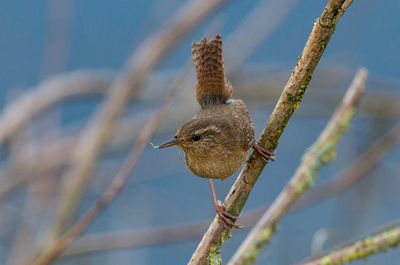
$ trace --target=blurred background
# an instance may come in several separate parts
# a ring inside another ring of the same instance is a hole
[[[77,140],[99,114],[114,78],[124,76],[136,69],[143,76],[121,115],[114,121],[109,138],[100,149],[93,162],[86,185],[82,184],[82,194],[77,197],[76,211],[68,211],[72,223],[77,220],[101,197],[118,171],[144,125],[158,108],[170,89],[177,89],[167,116],[150,141],[157,145],[172,137],[180,124],[200,109],[194,99],[195,78],[191,58],[191,42],[220,33],[224,39],[224,57],[227,74],[234,87],[233,97],[243,99],[249,109],[259,136],[306,42],[314,21],[321,13],[327,1],[285,0],[209,1],[220,2],[182,36],[174,37],[162,56],[155,56],[165,43],[154,37],[164,33],[184,14],[203,1],[157,0],[74,1],[70,0],[6,1],[0,1],[0,104],[1,108],[0,119],[0,264],[24,264],[48,241],[59,211],[68,178],[76,160],[73,156]],[[366,87],[367,92],[354,121],[340,142],[336,160],[321,171],[318,183],[335,183],[327,186],[329,196],[309,196],[303,205],[285,216],[279,226],[279,231],[260,256],[256,264],[291,264],[364,234],[399,217],[400,209],[399,143],[400,81],[400,22],[397,15],[400,5],[398,0],[355,0],[340,22],[318,66],[302,103],[283,133],[276,151],[277,161],[268,165],[261,175],[238,222],[250,227],[281,190],[299,165],[303,153],[315,140],[327,122],[359,67],[366,67],[369,71]],[[89,227],[87,231],[65,251],[54,264],[186,264],[215,214],[207,180],[191,175],[182,161],[184,153],[175,148],[156,150],[148,144],[122,191]],[[361,154],[377,159],[377,165],[367,160],[367,172],[351,172],[355,181],[343,183],[340,178]],[[241,229],[222,247],[222,259],[227,262],[247,234],[248,229]],[[393,264],[400,259],[400,252],[395,249],[354,264]],[[217,197],[222,201],[236,178],[236,174],[225,181],[215,181]],[[387,145],[377,144],[372,152],[369,148],[383,138]],[[148,59],[153,65],[141,64]]]

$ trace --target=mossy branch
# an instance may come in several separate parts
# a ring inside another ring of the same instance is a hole
[[[357,73],[342,102],[317,140],[305,154],[302,159],[302,162],[289,182],[271,205],[252,230],[228,264],[231,265],[237,265],[250,264],[254,263],[260,252],[263,248],[271,239],[271,237],[275,231],[277,223],[290,207],[308,188],[312,186],[317,177],[317,173],[328,163],[335,159],[336,153],[336,147],[339,140],[348,127],[354,115],[359,102],[364,91],[364,86],[367,73],[366,69],[360,69]]]
[[[383,229],[379,229],[379,231],[374,233],[352,244],[347,245],[335,250],[328,254],[320,257],[309,259],[298,264],[300,265],[339,265],[348,263],[355,260],[362,259],[367,259],[370,255],[375,254],[386,251],[391,248],[396,247],[400,244],[400,222],[396,222]]]
[[[312,77],[313,72],[321,57],[335,29],[336,24],[352,2],[348,0],[329,0],[321,16],[316,21],[307,42],[289,79],[265,127],[258,144],[268,150],[275,150],[278,144],[278,141],[292,115],[300,105],[304,93]],[[231,189],[224,203],[225,208],[233,215],[239,215],[246,202],[255,183],[266,164],[263,160],[258,158],[253,152]],[[220,249],[224,241],[222,237],[224,227],[216,217],[204,235],[201,241],[188,264],[192,265],[199,264],[207,264],[208,259],[216,260],[212,257],[209,258],[211,249]]]

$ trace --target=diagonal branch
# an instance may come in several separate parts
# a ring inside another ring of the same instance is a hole
[[[283,215],[290,207],[309,187],[313,185],[318,173],[324,166],[335,158],[336,154],[336,147],[341,137],[348,127],[354,115],[364,91],[364,86],[367,73],[365,69],[361,69],[357,73],[351,85],[345,95],[342,102],[317,140],[302,158],[302,162],[291,179],[272,204],[256,224],[228,264],[232,265],[253,264],[263,247],[271,240],[271,236],[275,231],[276,225]]]
[[[316,21],[303,51],[299,58],[296,66],[284,89],[278,102],[265,127],[258,144],[268,150],[275,150],[278,144],[278,141],[292,115],[300,105],[304,93],[312,77],[313,72],[321,57],[335,29],[336,24],[340,18],[352,2],[348,0],[329,0],[321,16]],[[234,215],[239,215],[246,202],[255,183],[266,164],[263,160],[257,158],[253,152],[231,189],[224,203],[224,205],[229,212]],[[222,224],[215,218],[197,248],[189,262],[190,265],[201,264],[207,264],[207,259],[211,260],[218,257],[223,241],[229,237],[229,230],[225,230]]]
[[[376,254],[387,251],[390,248],[397,247],[400,243],[400,221],[392,224],[378,230],[360,240],[354,243],[343,246],[333,251],[326,255],[319,257],[309,259],[298,264],[299,265],[339,265],[348,263],[355,260],[361,259],[365,259],[372,254]]]

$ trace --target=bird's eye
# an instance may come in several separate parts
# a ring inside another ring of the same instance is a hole
[[[198,134],[194,134],[192,137],[193,140],[196,141],[200,140],[201,136]]]

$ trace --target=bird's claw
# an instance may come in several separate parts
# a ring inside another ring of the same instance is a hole
[[[275,153],[266,150],[260,146],[254,143],[253,148],[267,164],[270,161],[268,160],[275,161]]]
[[[229,226],[239,229],[243,228],[243,227],[237,224],[235,224],[233,220],[237,220],[238,218],[238,216],[230,215],[232,214],[227,213],[224,207],[220,205],[219,205],[217,206],[216,207],[216,211],[222,222],[222,223],[226,229],[227,229],[231,228]]]

